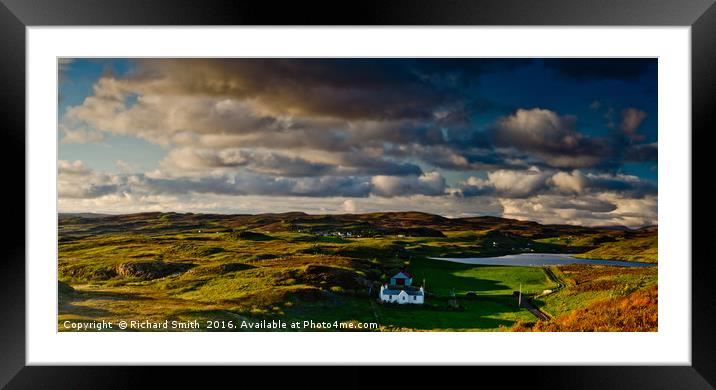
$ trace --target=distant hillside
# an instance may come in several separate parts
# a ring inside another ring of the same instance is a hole
[[[565,225],[544,225],[531,221],[523,221],[489,216],[461,218],[447,218],[442,216],[418,212],[395,212],[331,215],[311,215],[299,212],[245,215],[175,213],[149,212],[123,215],[108,215],[89,213],[76,213],[60,214],[61,225],[69,232],[80,228],[88,233],[96,229],[115,231],[138,230],[183,230],[188,228],[205,229],[247,229],[269,232],[291,231],[317,234],[338,232],[364,236],[399,235],[412,236],[441,237],[443,231],[488,230],[498,230],[505,233],[533,239],[574,235],[584,235],[595,234],[609,230],[595,228]]]
[[[609,259],[633,261],[654,263],[658,262],[658,232],[655,230],[644,230],[638,236],[624,238],[611,242],[607,242],[602,244],[597,248],[581,254],[576,257],[599,259]]]
[[[58,219],[62,219],[77,218],[77,217],[82,218],[100,218],[110,216],[110,214],[88,213],[59,213],[58,215]]]

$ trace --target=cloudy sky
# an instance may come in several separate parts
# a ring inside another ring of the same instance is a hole
[[[58,68],[59,211],[122,213],[146,211],[241,213],[300,211],[311,213],[348,213],[417,210],[453,217],[491,215],[553,223],[641,226],[657,223],[657,60],[647,59],[59,59]]]

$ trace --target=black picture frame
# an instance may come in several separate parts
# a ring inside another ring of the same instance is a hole
[[[0,261],[0,384],[10,389],[41,388],[132,388],[148,386],[167,388],[169,376],[185,385],[207,382],[205,376],[193,376],[186,369],[150,367],[50,367],[26,366],[25,335],[25,213],[26,209],[25,172],[18,169],[20,161],[25,162],[25,52],[26,26],[117,25],[502,25],[691,26],[692,82],[692,210],[699,210],[692,214],[692,299],[692,366],[521,367],[517,372],[513,367],[471,368],[486,386],[492,376],[514,385],[527,385],[531,387],[603,389],[713,389],[716,384],[716,302],[710,290],[716,273],[716,264],[707,254],[709,227],[714,211],[706,201],[714,187],[706,148],[710,147],[707,137],[716,121],[716,7],[713,0],[680,1],[676,0],[486,0],[418,1],[300,2],[236,1],[132,0],[116,1],[72,0],[0,0],[0,68],[1,72],[0,103],[6,147],[0,158],[6,168],[3,172],[8,186],[4,194],[6,206],[2,211],[7,228],[4,233],[4,259]],[[377,386],[373,376],[364,374],[361,368],[340,368],[345,385]],[[277,375],[254,368],[252,372],[274,384],[294,384],[294,374]],[[215,369],[213,379],[235,376],[235,371]],[[317,370],[305,368],[300,376],[317,381]],[[430,372],[423,368],[419,382]]]

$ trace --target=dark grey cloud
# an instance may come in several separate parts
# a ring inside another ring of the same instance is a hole
[[[171,150],[165,159],[160,162],[165,169],[175,173],[188,173],[205,171],[211,169],[226,169],[238,171],[242,169],[259,174],[290,177],[307,177],[329,175],[419,175],[423,172],[418,165],[402,161],[389,159],[375,153],[369,153],[364,150],[355,148],[349,151],[341,151],[324,156],[324,161],[315,161],[316,156],[306,152],[306,157],[274,150],[262,149],[241,149],[237,148],[221,149],[206,149],[185,147]]]
[[[353,174],[372,175],[390,175],[394,176],[413,175],[420,175],[423,173],[421,168],[416,164],[395,159],[390,159],[382,148],[377,149],[372,153],[367,152],[363,149],[357,148],[353,148],[350,150],[336,155],[336,159],[334,163],[337,167],[336,171]]]
[[[338,59],[184,59],[177,61],[162,59],[137,59],[140,69],[134,77],[146,85],[147,91],[160,94],[201,94],[256,99],[268,106],[279,107],[283,110],[306,115],[334,117],[352,120],[362,119],[385,120],[402,118],[430,119],[436,107],[453,104],[464,99],[463,90],[467,83],[473,83],[482,73],[502,71],[529,64],[532,60],[510,59]]]
[[[333,172],[335,167],[330,164],[312,162],[296,156],[291,156],[268,150],[242,149],[224,149],[220,150],[206,149],[180,148],[172,150],[162,162],[162,165],[171,170],[203,170],[211,168],[245,168],[252,172],[278,176],[298,177],[305,176],[319,176]]]
[[[87,184],[70,187],[60,187],[59,195],[64,198],[73,199],[91,199],[113,194],[120,192],[120,186],[115,184],[103,184],[87,183]]]
[[[645,195],[656,195],[658,191],[658,184],[647,180],[640,179],[634,176],[629,176],[617,175],[615,176],[604,174],[589,175],[589,187],[597,191],[613,191],[634,197],[641,197]]]
[[[501,118],[491,130],[491,135],[496,146],[504,148],[512,148],[535,155],[541,158],[549,165],[554,167],[575,168],[595,167],[602,164],[614,155],[614,145],[611,138],[601,137],[590,137],[576,130],[576,118],[569,116],[561,116],[554,112],[546,109],[535,108],[517,110],[514,114]]]
[[[436,196],[445,194],[446,181],[437,171],[418,175],[396,176],[387,175],[359,176],[323,175],[305,177],[276,176],[268,174],[245,172],[234,172],[194,177],[181,176],[173,177],[157,172],[150,174],[107,174],[97,172],[86,167],[80,162],[72,163],[61,161],[59,175],[61,197],[72,199],[88,199],[101,197],[106,195],[133,196],[204,194],[229,195],[237,196],[250,195],[277,196],[330,197],[365,197],[372,195],[383,197],[422,195]]]
[[[270,177],[260,175],[238,175],[231,177],[202,177],[197,179],[177,178],[152,178],[141,175],[134,177],[133,189],[154,193],[167,194],[208,193],[223,195],[303,196],[308,197],[366,197],[370,195],[385,197],[423,195],[437,196],[445,193],[446,184],[444,178],[435,172],[418,176],[376,176],[370,177],[346,176],[329,176],[298,178]]]
[[[383,197],[422,195],[438,196],[445,194],[446,186],[445,179],[437,172],[431,172],[418,176],[374,176],[371,181],[372,185],[372,194]]]
[[[608,213],[616,210],[617,206],[612,202],[592,197],[569,198],[561,197],[542,198],[540,203],[543,207],[557,209],[570,209],[590,212],[591,213]]]
[[[205,193],[223,195],[237,195],[291,196],[322,197],[340,196],[347,197],[367,197],[370,193],[371,185],[367,178],[328,176],[304,178],[270,177],[259,175],[246,174],[241,176],[227,177],[223,176],[215,177],[202,177],[197,179],[177,178],[154,178],[142,176],[137,177],[138,181],[135,188],[153,193],[170,194]]]
[[[657,143],[638,143],[644,136],[636,131],[646,116],[645,112],[631,108],[624,110],[623,119],[619,129],[614,129],[605,136],[590,136],[577,130],[577,118],[570,116],[562,116],[550,110],[538,108],[531,109],[520,109],[508,116],[503,117],[486,133],[495,147],[513,149],[502,157],[503,161],[519,159],[523,159],[527,164],[555,168],[589,168],[615,171],[626,161],[655,161],[657,157]]]
[[[643,138],[637,131],[646,113],[631,108],[624,111],[620,136],[590,136],[577,129],[576,118],[546,109],[516,109],[486,130],[473,122],[474,115],[484,111],[503,112],[508,108],[467,92],[471,87],[478,86],[481,75],[534,64],[536,60],[525,59],[182,59],[137,59],[138,69],[120,80],[108,75],[95,85],[95,94],[67,112],[67,117],[91,128],[123,135],[132,135],[168,147],[177,146],[214,149],[216,154],[227,148],[263,148],[277,150],[272,154],[257,154],[240,162],[191,160],[206,168],[225,166],[243,167],[252,172],[295,177],[341,173],[348,175],[419,175],[423,172],[413,161],[420,161],[441,169],[467,170],[528,167],[585,168],[617,169],[625,159],[647,159],[652,153],[650,147],[634,144]],[[330,162],[285,155],[280,150],[290,150],[309,155],[314,151],[343,154]],[[138,96],[135,103],[127,105],[127,96]],[[594,67],[601,67],[601,60],[589,59]],[[562,63],[546,60],[545,64],[560,67]],[[586,73],[596,72],[590,66],[582,65]],[[412,157],[411,162],[397,161]]]

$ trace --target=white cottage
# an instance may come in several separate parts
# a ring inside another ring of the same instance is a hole
[[[390,279],[390,284],[385,284],[381,286],[379,297],[384,302],[396,302],[399,304],[424,304],[424,290],[422,286],[418,288],[412,285],[412,276],[405,270],[399,272]]]

